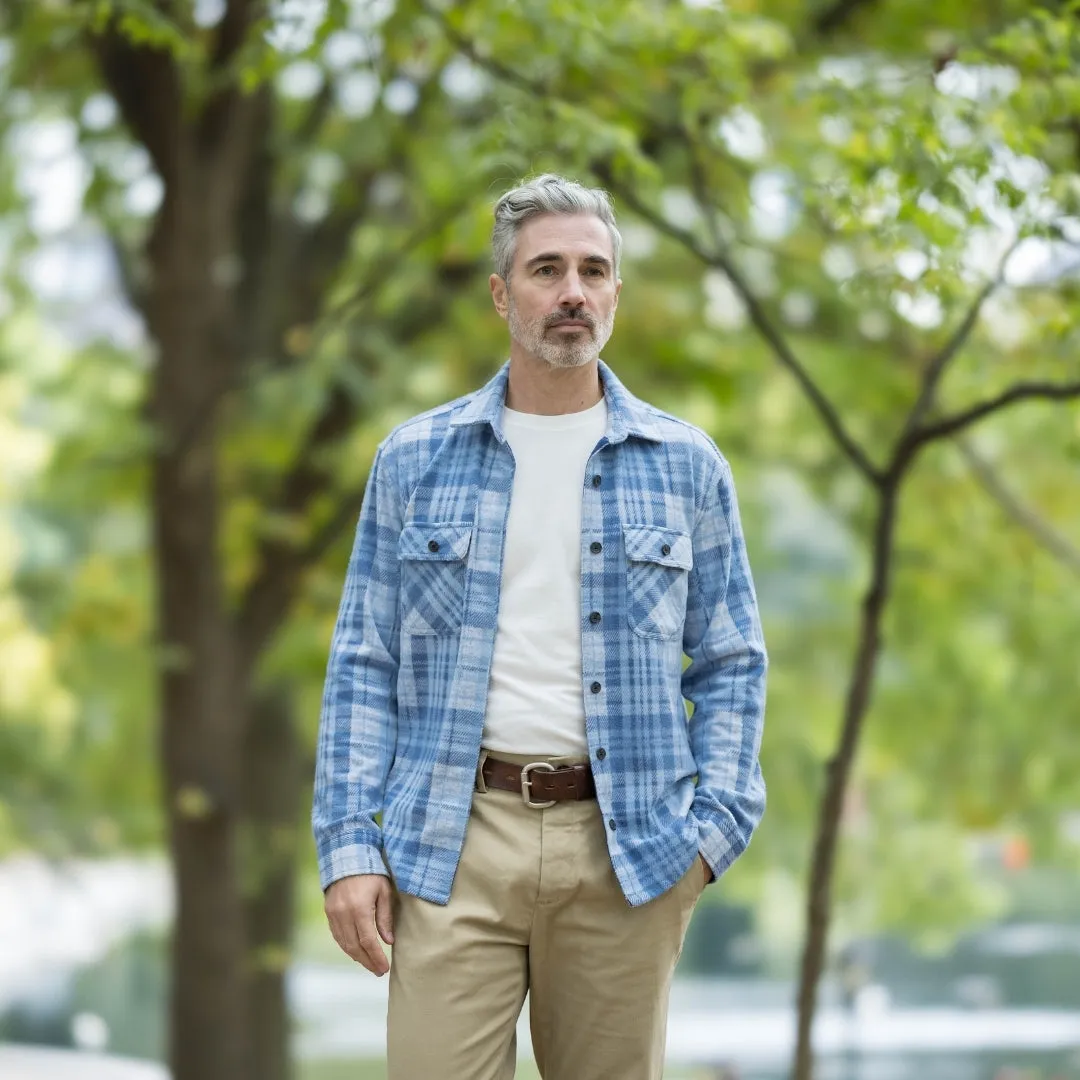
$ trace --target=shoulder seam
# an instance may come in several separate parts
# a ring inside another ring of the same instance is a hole
[[[391,444],[399,436],[418,426],[437,421],[462,409],[476,396],[474,391],[448,402],[443,403],[400,422],[391,429],[382,440],[382,444]]]

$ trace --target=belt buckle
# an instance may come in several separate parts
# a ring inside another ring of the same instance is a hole
[[[530,778],[531,771],[540,770],[547,772],[556,772],[556,767],[548,762],[539,761],[526,764],[521,770],[521,793],[524,806],[535,809],[544,809],[555,805],[555,800],[540,802],[531,801],[531,788],[532,782]]]

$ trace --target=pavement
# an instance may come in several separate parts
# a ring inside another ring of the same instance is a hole
[[[81,1052],[6,1045],[0,1043],[0,1076],[5,1080],[168,1080],[168,1070],[156,1064],[111,1056]]]

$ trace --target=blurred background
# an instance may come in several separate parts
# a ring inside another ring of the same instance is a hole
[[[1061,1080],[1080,1077],[1080,243],[1080,5],[1059,0],[759,0],[6,0],[0,19],[0,1073],[15,1080],[333,1080],[381,1078],[386,988],[338,953],[325,928],[308,821],[314,739],[327,648],[367,469],[377,443],[397,421],[483,384],[506,355],[505,327],[489,307],[487,246],[493,201],[523,176],[555,170],[612,191],[625,239],[623,302],[606,358],[633,392],[709,430],[734,468],[772,659],[763,758],[770,808],[749,852],[697,908],[673,995],[668,1047],[671,1080]],[[535,1076],[523,1018],[519,1076]]]

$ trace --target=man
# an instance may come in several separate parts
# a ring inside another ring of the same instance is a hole
[[[767,664],[729,467],[706,434],[632,397],[598,355],[611,335],[619,293],[620,238],[606,193],[544,175],[506,194],[494,209],[492,300],[511,330],[510,360],[484,389],[404,423],[381,444],[372,467],[330,655],[320,732],[313,821],[330,928],[343,951],[379,976],[389,970],[388,1075],[393,1080],[505,1080],[514,1074],[516,1022],[528,991],[534,1055],[545,1080],[659,1080],[662,1074],[669,985],[700,890],[743,852],[764,810],[764,788],[758,763]],[[389,965],[378,938],[394,947]]]

